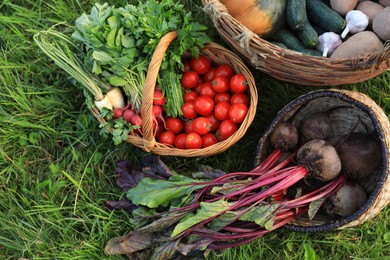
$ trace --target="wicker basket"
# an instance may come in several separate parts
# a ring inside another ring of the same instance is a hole
[[[390,69],[390,44],[386,44],[383,50],[377,53],[372,53],[362,56],[350,58],[336,59],[306,55],[293,51],[282,48],[267,41],[250,31],[228,13],[224,5],[219,0],[202,0],[205,12],[209,15],[213,22],[216,29],[220,35],[234,51],[238,53],[244,60],[252,65],[256,69],[277,79],[296,84],[316,86],[333,86],[361,82],[376,76]]]
[[[238,141],[246,132],[254,118],[256,112],[258,97],[256,85],[253,76],[242,60],[236,55],[227,49],[220,45],[215,43],[208,43],[200,52],[210,59],[212,63],[217,65],[228,64],[233,68],[236,73],[242,73],[246,78],[248,84],[250,103],[247,115],[245,119],[241,124],[239,128],[232,136],[225,140],[208,147],[199,149],[178,149],[163,144],[156,141],[153,134],[152,123],[152,115],[153,95],[160,67],[166,51],[170,44],[177,36],[176,32],[171,32],[162,37],[152,57],[148,70],[144,87],[141,111],[143,123],[142,127],[143,137],[137,136],[129,135],[126,141],[146,151],[161,155],[165,155],[189,157],[204,157],[220,153],[226,150]],[[99,111],[93,110],[94,115],[101,123],[106,121],[99,117]],[[111,132],[115,129],[107,129]]]
[[[341,228],[356,226],[376,216],[390,201],[390,182],[389,165],[390,135],[390,124],[388,119],[382,108],[366,95],[355,91],[332,89],[327,90],[320,90],[308,93],[303,95],[291,102],[281,109],[261,138],[258,144],[255,162],[256,165],[263,160],[270,151],[269,144],[269,135],[278,123],[288,120],[298,127],[303,119],[314,112],[322,112],[334,107],[343,107],[340,109],[336,109],[330,114],[335,139],[330,142],[339,140],[352,129],[357,132],[368,133],[373,133],[378,136],[381,143],[383,160],[380,169],[373,173],[371,177],[360,184],[366,191],[368,195],[368,199],[364,206],[350,216],[336,220],[319,214],[311,221],[306,215],[299,218],[291,224],[286,227],[296,231],[324,231]],[[362,121],[357,125],[357,118]]]

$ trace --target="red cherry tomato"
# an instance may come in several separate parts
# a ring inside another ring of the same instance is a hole
[[[214,75],[214,77],[219,76],[224,76],[228,78],[230,81],[230,78],[234,75],[234,71],[231,66],[227,64],[223,64],[216,68]]]
[[[212,82],[212,86],[215,91],[219,93],[228,91],[229,89],[229,81],[227,77],[225,76],[215,76]]]
[[[217,119],[221,121],[225,120],[229,118],[229,111],[231,107],[230,103],[226,102],[219,102],[221,103],[217,103],[214,109],[214,114]]]
[[[196,91],[190,90],[192,91],[188,91],[184,92],[183,97],[183,99],[184,103],[192,101],[194,101],[199,95]]]
[[[226,102],[230,102],[231,98],[229,93],[224,92],[222,93],[217,93],[215,97],[214,98],[215,103]]]
[[[199,95],[203,95],[210,96],[212,98],[214,98],[216,94],[215,90],[213,89],[211,81],[207,81],[199,84],[200,87],[198,93],[199,91]]]
[[[220,125],[218,129],[219,135],[221,136],[222,140],[224,140],[228,138],[234,134],[238,129],[237,124],[236,124],[232,121],[229,119],[225,120],[220,124]]]
[[[231,98],[230,103],[233,104],[239,103],[244,104],[248,106],[249,106],[249,98],[247,94],[243,93],[234,93]]]
[[[204,95],[203,96],[199,96],[194,102],[194,108],[197,113],[203,116],[207,116],[207,115],[211,114],[214,108],[214,101],[211,97]]]
[[[182,133],[178,135],[177,135],[175,139],[174,146],[177,148],[182,149],[186,149],[186,146],[185,145],[187,133]]]
[[[209,59],[205,56],[200,54],[198,57],[199,58],[192,57],[190,61],[191,63],[191,69],[198,73],[198,74],[202,75],[208,72],[211,66],[211,63]]]
[[[193,71],[187,71],[182,74],[181,84],[182,82],[183,87],[188,88],[193,88],[197,86],[199,81],[199,76],[197,72]]]
[[[168,130],[172,132],[176,135],[182,132],[182,131],[184,127],[183,122],[178,118],[168,118],[166,121],[166,130]]]
[[[163,144],[169,145],[170,146],[174,146],[175,138],[175,134],[170,131],[166,131],[162,133],[161,133],[159,137],[159,142]]]
[[[202,138],[198,133],[194,132],[191,132],[187,134],[185,143],[185,147],[188,149],[198,149],[202,147]]]
[[[238,103],[232,105],[229,111],[229,118],[235,123],[242,123],[244,120],[246,116],[248,111],[248,107],[244,104]]]
[[[209,120],[205,117],[198,117],[194,119],[192,123],[193,131],[194,131],[200,135],[204,135],[208,133],[209,133],[210,130],[212,125],[211,124]]]
[[[202,137],[202,147],[204,148],[215,144],[218,143],[218,139],[217,138],[214,134],[209,133],[203,136]]]
[[[206,116],[207,120],[208,118],[211,124],[210,131],[214,131],[217,130],[220,124],[220,121],[216,118],[214,114],[209,114],[211,115]]]
[[[212,81],[214,77],[214,74],[216,69],[215,67],[211,67],[208,72],[205,73],[202,77],[203,81]]]
[[[183,115],[184,118],[189,119],[194,119],[198,114],[195,109],[194,103],[195,102],[191,101],[183,104],[181,108]]]
[[[230,88],[233,93],[240,93],[245,92],[248,88],[248,83],[244,75],[242,74],[236,74],[231,78],[230,83]]]
[[[188,120],[190,121],[186,121],[185,124],[185,132],[188,133],[193,132],[193,126],[192,124],[193,120]]]

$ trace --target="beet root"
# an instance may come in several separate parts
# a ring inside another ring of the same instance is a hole
[[[325,213],[331,216],[335,217],[337,216],[346,217],[352,214],[358,210],[364,205],[367,200],[367,194],[361,186],[356,183],[352,182],[346,182],[339,190],[328,198],[325,202],[323,206]]]
[[[317,112],[319,113],[314,113],[312,114],[303,121],[299,129],[299,133],[301,138],[301,141],[304,143],[311,140],[316,139],[320,139],[324,140],[328,139],[331,134],[332,130],[330,118],[329,119],[328,113],[324,112]]]
[[[298,164],[306,167],[310,176],[319,180],[323,181],[327,181],[331,180],[335,178],[340,174],[341,170],[341,162],[336,150],[330,143],[324,140],[319,139],[315,139],[308,142],[301,146],[297,153],[297,160]]]
[[[289,122],[281,122],[274,128],[270,136],[270,142],[273,147],[282,151],[287,151],[291,150],[296,147],[298,143],[299,137],[297,128],[291,123]]]
[[[357,133],[352,133],[340,146],[337,151],[338,151],[342,164],[343,172],[349,179],[354,180],[361,180],[366,178],[370,176],[379,166],[382,160],[381,153],[381,148],[380,143],[376,140],[370,135],[363,134]]]

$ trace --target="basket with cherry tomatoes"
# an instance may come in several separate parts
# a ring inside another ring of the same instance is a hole
[[[254,118],[256,111],[258,95],[254,79],[250,71],[239,57],[221,45],[214,43],[207,44],[201,51],[199,57],[183,57],[184,70],[181,79],[183,95],[182,116],[178,117],[167,117],[164,113],[164,97],[156,84],[158,69],[166,49],[173,38],[170,36],[162,39],[155,52],[151,62],[154,66],[152,72],[150,66],[146,80],[140,115],[136,115],[125,111],[120,116],[125,117],[125,113],[131,114],[128,120],[134,120],[133,117],[138,119],[139,129],[128,136],[127,142],[131,143],[147,151],[162,155],[182,156],[186,157],[203,156],[208,156],[223,152],[239,140],[244,135]]]

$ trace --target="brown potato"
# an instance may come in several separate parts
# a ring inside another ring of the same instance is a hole
[[[372,27],[374,32],[376,33],[381,40],[385,41],[390,40],[390,6],[389,6],[380,11],[374,18]]]
[[[330,0],[330,5],[332,9],[341,15],[344,16],[350,11],[354,9],[356,6],[358,2],[358,0]]]
[[[383,47],[383,43],[374,32],[370,31],[364,31],[356,34],[352,36],[340,45],[334,52],[331,56],[331,58],[345,58],[363,55],[374,52],[380,51]]]
[[[385,8],[381,5],[375,2],[371,1],[363,1],[357,4],[359,5],[356,6],[356,10],[360,10],[361,11],[369,17],[369,28],[371,28],[373,20],[377,13],[381,11],[381,10]]]

